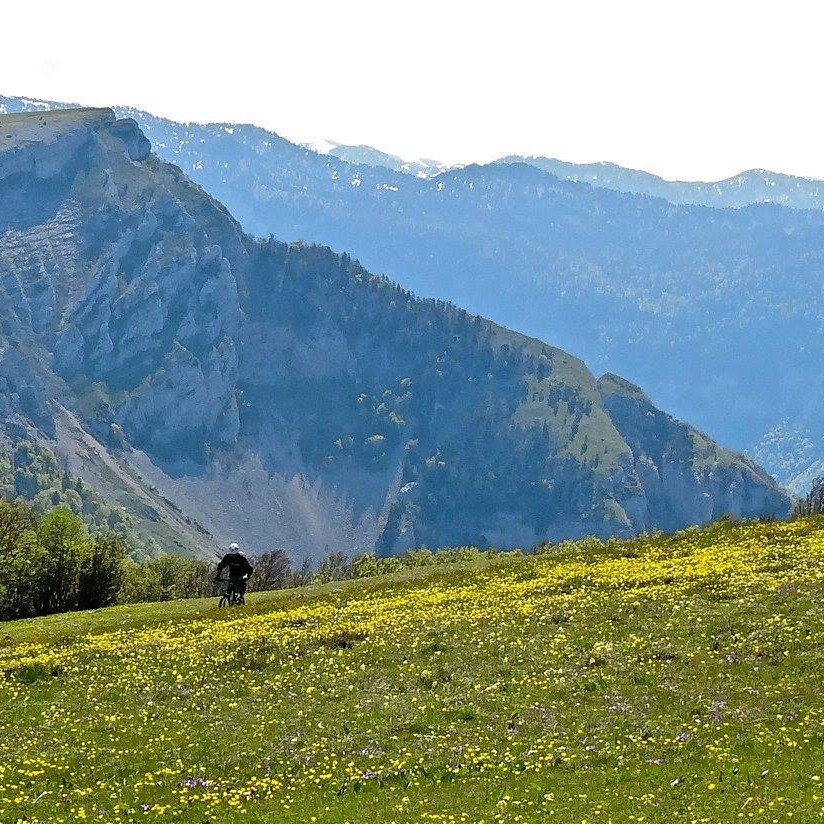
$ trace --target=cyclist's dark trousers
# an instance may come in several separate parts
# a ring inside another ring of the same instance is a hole
[[[245,597],[247,587],[247,583],[246,579],[231,579],[232,582],[237,591],[240,595]]]

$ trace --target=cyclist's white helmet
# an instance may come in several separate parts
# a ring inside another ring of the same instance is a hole
[[[238,552],[240,551],[240,547],[238,543],[231,543],[228,548],[230,552]]]

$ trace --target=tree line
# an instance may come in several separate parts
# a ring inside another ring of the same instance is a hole
[[[74,610],[95,609],[114,605],[212,596],[217,562],[174,555],[163,555],[138,561],[129,558],[123,538],[115,533],[90,534],[80,517],[64,507],[57,507],[43,514],[26,502],[0,500],[0,620],[11,620]],[[395,557],[380,558],[368,553],[352,559],[342,552],[330,552],[315,565],[307,559],[295,566],[283,549],[275,549],[253,557],[255,571],[249,583],[249,591],[266,591],[390,573],[404,568],[459,562],[496,554],[494,550],[480,551],[473,546],[433,551],[423,548]]]
[[[79,517],[63,506],[40,515],[32,505],[19,501],[12,503],[0,499],[0,620],[10,620],[73,610],[92,609],[115,605],[213,596],[216,562],[168,554],[138,561],[129,558],[122,537],[114,533],[90,534]],[[256,555],[248,591],[266,591],[383,575],[409,568],[471,562],[500,555],[500,550],[463,546],[431,551],[424,546],[393,557],[379,557],[370,553],[351,558],[341,551],[328,552],[316,565],[306,559],[296,566],[281,548]],[[595,537],[556,544],[544,541],[527,551],[533,554],[561,554],[571,550],[589,554],[622,542],[612,538],[605,543]],[[795,517],[824,513],[824,480],[818,481],[809,495],[798,502]],[[651,533],[634,540],[650,539],[664,533]],[[507,556],[521,555],[521,551],[506,551]],[[716,524],[736,521],[732,518],[723,518]]]
[[[115,603],[125,579],[125,547],[121,537],[113,533],[91,537],[81,519],[66,508],[56,508],[40,516],[29,503],[0,501],[0,619],[29,617],[76,609],[91,609]]]
[[[120,604],[212,596],[217,562],[164,554],[135,562],[129,556],[122,536],[112,531],[91,535],[81,518],[65,507],[57,507],[43,514],[28,502],[0,500],[0,620],[25,618],[73,610],[93,609]],[[250,590],[286,588],[309,583],[313,577],[308,563],[294,569],[284,551],[274,550],[255,559],[256,572],[250,584]]]

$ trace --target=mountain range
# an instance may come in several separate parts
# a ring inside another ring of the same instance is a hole
[[[726,208],[738,208],[758,204],[775,204],[797,209],[824,210],[824,181],[787,175],[763,169],[752,169],[719,181],[698,182],[692,181],[669,181],[644,171],[629,169],[611,163],[575,164],[544,157],[509,156],[495,162],[505,164],[526,163],[564,180],[587,183],[593,186],[628,193],[660,198],[676,204]]]
[[[763,203],[787,206],[791,208],[824,210],[824,181],[783,174],[764,169],[752,169],[718,181],[671,181],[645,171],[627,168],[610,162],[588,163],[573,163],[542,156],[509,155],[493,161],[489,165],[526,164],[566,181],[586,183],[594,187],[664,199],[672,203],[720,208],[736,208]],[[430,178],[447,171],[461,170],[465,166],[451,165],[427,158],[408,160],[366,145],[348,145],[326,140],[299,144],[320,154],[333,156],[354,165],[364,165],[408,173],[420,178]],[[139,118],[147,118],[146,112],[123,110]]]
[[[67,474],[117,503],[138,533],[150,524],[163,549],[163,531],[201,555],[234,538],[259,551],[282,545],[295,557],[315,557],[329,550],[395,552],[411,546],[471,543],[508,547],[583,535],[625,535],[652,529],[672,530],[728,513],[741,516],[786,515],[791,501],[759,467],[656,408],[637,386],[611,373],[596,380],[581,359],[439,300],[424,300],[323,246],[255,239],[214,199],[176,167],[159,158],[137,123],[107,110],[87,109],[0,116],[0,368],[3,444],[12,452],[21,439],[59,455]]]
[[[298,146],[262,129],[242,124],[181,124],[129,109],[117,113],[135,118],[162,158],[173,163],[229,208],[247,232],[257,236],[318,242],[355,255],[369,271],[385,272],[418,295],[445,300],[576,353],[594,372],[617,372],[645,387],[656,403],[758,461],[788,487],[801,492],[824,465],[824,389],[819,365],[824,355],[822,269],[824,262],[824,212],[778,205],[819,206],[819,182],[754,171],[718,184],[670,184],[653,176],[603,164],[585,167],[534,158],[418,175],[380,165],[381,155],[362,147],[348,157],[372,164],[356,163]],[[41,109],[62,105],[0,97],[4,110]]]

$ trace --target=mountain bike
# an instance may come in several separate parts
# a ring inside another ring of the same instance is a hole
[[[241,589],[237,580],[226,578],[219,578],[214,581],[216,593],[220,595],[218,606],[220,608],[245,605],[245,596]]]

